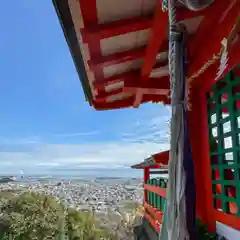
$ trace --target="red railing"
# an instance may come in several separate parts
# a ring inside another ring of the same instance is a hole
[[[145,215],[144,215],[146,219],[151,225],[157,233],[159,233],[161,229],[161,226],[159,222],[152,218],[152,216],[146,212],[145,211]]]
[[[144,203],[145,213],[145,217],[157,233],[159,233],[161,229],[161,226],[163,218],[163,212],[159,209],[152,206],[146,199]],[[163,188],[161,187],[148,184],[144,184],[144,191],[147,192],[151,192],[161,197],[166,198],[166,188]]]
[[[158,195],[166,198],[166,188],[163,188],[156,186],[148,184],[145,184],[144,186],[144,190],[156,193]]]

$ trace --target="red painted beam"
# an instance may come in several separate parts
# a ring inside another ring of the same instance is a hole
[[[145,54],[145,47],[141,47],[143,48],[133,49],[127,51],[115,53],[107,56],[103,56],[100,58],[93,58],[93,59],[88,61],[89,66],[93,69],[95,66],[106,67],[108,66],[117,64],[128,61],[131,61],[142,58]]]
[[[165,77],[153,78],[149,78],[149,82],[148,80],[147,84],[141,84],[139,87],[144,90],[144,88],[152,89],[156,88],[154,89],[165,89],[170,90],[170,86],[169,77],[167,76],[163,76]],[[156,92],[155,94],[157,94]]]
[[[103,56],[100,58],[95,57],[95,56],[90,60],[88,62],[89,65],[92,69],[96,66],[105,67],[128,61],[131,61],[145,57],[146,47],[140,47],[142,48],[132,49],[127,51],[115,53],[107,56]],[[165,40],[162,44],[159,53],[168,51],[168,41]]]
[[[140,80],[141,82],[145,82],[149,77],[153,67],[156,61],[156,57],[161,45],[166,37],[167,33],[168,25],[168,16],[167,12],[163,12],[159,6],[157,6],[154,17],[152,30],[149,39],[146,51],[146,54],[144,58],[144,63],[142,68],[141,69],[141,74]],[[142,91],[138,91],[136,95],[136,98],[134,102],[134,107],[138,107],[140,105],[143,95]]]
[[[150,88],[156,87],[158,88],[162,88],[164,83],[164,88],[170,88],[169,80],[169,76],[165,76],[158,78],[149,78],[149,81],[141,83],[139,80],[139,70],[135,70],[137,71],[133,71],[114,76],[101,80],[100,80],[93,82],[93,86],[99,91],[105,91],[105,86],[115,84],[124,81],[124,86],[135,87],[140,87],[145,88],[143,87]],[[161,66],[165,65],[164,61],[163,63],[156,64],[154,68],[158,68]]]
[[[193,84],[197,86],[195,87],[204,87],[204,89],[209,89],[212,85],[216,83],[216,77],[218,69],[220,64],[219,61],[218,62],[211,66],[200,76],[194,80]],[[240,46],[240,39],[237,39],[237,40],[232,46],[230,49],[229,54],[229,58],[227,66],[225,70],[222,74],[219,79],[227,74],[227,72],[228,72],[236,66],[234,65],[240,64],[240,50],[239,52]],[[203,80],[204,78],[204,82]]]
[[[143,96],[144,96],[142,92],[140,91],[138,91],[135,96],[135,99],[133,105],[134,108],[138,108],[142,101]]]
[[[168,44],[167,46],[166,42],[168,27],[168,15],[167,13],[162,11],[160,7],[157,7],[155,12],[151,34],[148,43],[146,50],[146,53],[144,59],[144,64],[141,70],[141,81],[147,81],[149,76],[156,61],[156,57],[159,50],[160,49],[164,48],[168,49]],[[192,18],[198,16],[200,16],[206,13],[206,11],[195,12],[187,10],[184,8],[179,11],[178,12],[178,20],[180,21],[185,19]]]
[[[93,101],[93,105],[96,110],[111,110],[123,108],[127,108],[132,106],[134,98],[132,97],[122,100],[118,100],[113,102],[99,102]]]
[[[153,159],[154,157],[155,162],[163,165],[168,165],[169,159],[169,151],[163,151],[165,152],[161,152],[157,154],[152,155]]]
[[[218,54],[221,48],[221,41],[230,34],[231,31],[239,15],[240,9],[240,1],[235,1],[235,3],[231,5],[231,7],[226,14],[223,15],[221,19],[221,23],[215,26],[214,31],[210,32],[209,31],[208,37],[207,37],[201,42],[201,46],[203,46],[199,52],[198,51],[198,56],[195,62],[192,63],[189,68],[189,77],[193,76],[193,75],[201,69],[204,65],[206,63],[211,59],[214,54]],[[190,82],[194,80],[194,78],[190,78]]]
[[[146,54],[144,58],[144,64],[141,70],[141,81],[145,81],[148,79],[154,64],[155,64],[156,60],[156,56],[159,51],[161,45],[166,37],[168,26],[168,15],[167,13],[162,11],[161,8],[157,7],[156,10],[154,18],[153,25],[151,33],[146,51]]]
[[[169,77],[167,76],[163,77],[157,78],[149,78],[149,81],[146,83],[144,83],[142,84],[137,81],[136,80],[134,85],[126,83],[125,86],[126,87],[137,87],[142,89],[143,90],[147,88],[150,89],[168,89],[169,91],[170,87]]]
[[[80,11],[81,11],[84,23],[85,26],[91,24],[97,24],[98,20],[97,13],[97,9],[96,0],[78,0],[80,4]]]
[[[122,93],[123,93],[123,89],[121,88],[114,90],[110,92],[99,92],[97,95],[95,100],[98,102],[106,102],[109,97]]]
[[[151,28],[152,24],[152,16],[148,16],[144,17],[137,17],[130,19],[124,19],[104,24],[97,24],[88,26],[85,28],[81,30],[82,35],[83,39],[84,42],[88,42],[90,38],[91,39],[93,38],[102,39],[107,38],[132,32],[143,30],[150,28]]]
[[[153,219],[157,221],[161,224],[162,223],[163,213],[158,209],[153,207],[146,202],[144,204],[144,208],[152,215]]]
[[[151,215],[145,212],[144,216],[146,219],[152,226],[157,233],[161,232],[160,231],[160,224],[151,217]]]
[[[144,59],[144,64],[141,70],[141,81],[147,81],[149,76],[156,61],[156,57],[158,50],[163,42],[164,38],[166,37],[167,25],[168,18],[166,13],[161,12],[161,8],[157,8],[156,10],[152,31],[148,45],[145,58]],[[210,12],[209,10],[205,10],[198,13],[195,13],[191,11],[184,11],[178,14],[178,20],[180,21],[184,19],[190,18],[203,15],[205,14],[209,14]],[[138,92],[133,106],[138,107],[141,101],[143,94],[142,92]]]
[[[138,71],[132,71],[127,73],[126,73],[115,76],[98,81],[95,81],[93,84],[94,87],[98,90],[105,90],[105,86],[112,84],[118,83],[124,80],[125,84],[135,84],[138,77],[139,76]]]
[[[209,10],[205,13],[204,18],[198,29],[197,34],[192,38],[192,42],[190,46],[189,51],[191,55],[191,61],[193,61],[198,58],[199,48],[199,46],[205,46],[201,44],[206,40],[206,33],[210,33],[213,29],[215,30],[216,25],[219,21],[221,15],[225,12],[229,5],[229,1],[216,1],[207,9]]]
[[[133,103],[135,98],[135,96],[120,100],[119,100],[112,102],[96,102],[94,99],[93,103],[93,107],[97,110],[101,111],[106,110],[113,110],[123,108],[133,107]],[[141,103],[150,102],[157,103],[161,102],[165,104],[170,104],[170,100],[168,97],[160,95],[144,95]]]
[[[169,89],[165,89],[149,88],[133,87],[124,87],[123,90],[123,92],[136,93],[140,91],[141,91],[142,94],[159,95],[168,95],[170,91]]]
[[[143,87],[142,87],[136,92],[136,96],[133,105],[134,108],[138,108],[142,101],[142,99],[144,96],[144,94],[147,94]],[[151,77],[153,78],[149,78],[149,80],[151,79],[155,79],[155,81],[161,84],[162,84],[163,81],[167,83],[168,85],[169,86],[164,89],[168,88],[169,89],[170,89],[169,82],[169,77],[168,76],[164,76],[157,78]],[[151,87],[150,86],[151,83],[148,81],[143,81],[145,82],[139,81],[138,81],[139,86],[147,86],[147,88],[153,88],[154,88],[153,86]],[[157,63],[154,65],[154,69],[151,70],[153,70],[166,65],[168,63],[164,62],[161,62],[163,63]],[[151,91],[151,94],[155,94],[160,94],[160,92],[158,92],[157,88],[160,88],[155,86],[156,88],[156,92],[154,93],[154,90]],[[170,94],[165,94],[168,95]],[[141,78],[140,79],[141,81]],[[153,84],[153,81],[152,82]],[[162,89],[162,86],[161,87]]]
[[[218,210],[214,209],[214,216],[210,216],[216,220],[214,221],[218,221],[231,227],[235,229],[240,230],[240,218],[237,216],[232,215],[224,213],[225,212],[216,211]]]
[[[98,23],[97,9],[96,0],[86,0],[88,1],[83,0],[79,0],[80,6],[84,24],[84,26],[95,25],[99,24]],[[95,38],[89,38],[88,41],[89,50],[90,58],[97,57],[97,58],[101,58],[101,50],[100,43],[99,39]],[[94,72],[94,75],[96,79],[101,79],[104,77],[103,70],[100,68],[96,68]]]
[[[160,95],[143,95],[142,101],[141,103],[149,102],[156,103],[166,104],[169,105],[170,103],[170,98],[168,96]]]
[[[83,40],[87,42],[89,38],[95,38],[102,39],[111,37],[132,32],[138,31],[150,28],[152,28],[153,18],[152,14],[148,16],[142,17],[136,17],[129,19],[123,19],[108,23],[101,24],[95,23],[89,24],[92,21],[87,21],[88,25],[87,23],[85,28],[81,30],[83,36]],[[179,21],[186,19],[191,18],[202,15],[205,13],[205,9],[204,11],[196,12],[190,11],[185,8],[182,8],[178,13],[177,17]],[[88,8],[90,9],[86,10],[84,9],[87,8],[82,6],[82,2],[85,0],[81,0],[81,7],[82,11],[84,10],[83,18],[88,18],[84,16],[87,15],[94,15],[90,13],[85,13],[86,11],[90,12],[94,9]],[[157,7],[158,11],[163,13],[160,7]],[[87,1],[86,0],[84,5],[88,5]],[[165,16],[168,13],[164,13]],[[164,21],[164,19],[161,19],[161,21]],[[92,1],[94,0],[89,0]]]
[[[98,102],[106,102],[108,99],[109,98],[115,95],[122,93],[136,94],[138,91],[142,91],[144,93],[142,94],[153,95],[161,95],[168,96],[170,91],[167,87],[167,89],[161,88],[159,89],[155,87],[154,88],[150,88],[132,87],[123,87],[125,88],[120,88],[112,91],[110,92],[100,92],[96,95],[96,99],[94,99]]]
[[[93,83],[95,88],[97,89],[99,94],[104,93],[109,93],[113,91],[115,91],[115,88],[111,91],[106,91],[105,87],[108,86],[122,82],[123,83],[122,87],[120,86],[119,88],[125,88],[127,93],[128,92],[132,90],[131,89],[135,88],[134,91],[138,88],[139,90],[143,90],[143,93],[149,91],[145,89],[149,89],[152,93],[148,92],[143,94],[159,94],[156,92],[154,92],[154,89],[164,89],[168,90],[170,89],[170,85],[169,78],[168,76],[157,78],[149,78],[148,82],[144,84],[142,84],[138,81],[138,76],[137,72],[130,72],[127,74],[123,74],[116,77],[112,77],[104,80],[100,82],[97,82]]]
[[[160,188],[160,187],[147,184],[144,184],[144,190],[146,190],[152,192],[153,192],[159,195],[159,196],[166,197],[166,188]]]
[[[144,85],[142,86],[147,86],[149,88],[155,89],[153,88],[160,89],[168,89],[168,93],[166,95],[165,93],[166,99],[164,102],[167,104],[167,101],[169,104],[169,100],[170,100],[168,96],[169,96],[170,89],[169,78],[168,76],[163,76],[165,77],[158,78],[149,78],[149,80],[152,79],[151,81],[143,82],[144,83],[139,82],[139,86]],[[136,93],[135,99],[133,105],[134,108],[138,108],[142,101],[145,97],[146,91],[145,92],[143,87],[141,89],[140,87]],[[156,83],[160,84],[158,85],[160,86],[156,86]],[[164,87],[163,88],[163,83],[166,86]],[[152,94],[151,96],[153,97],[154,95]],[[157,90],[156,93],[157,94],[158,94]],[[155,81],[153,80],[155,79]]]

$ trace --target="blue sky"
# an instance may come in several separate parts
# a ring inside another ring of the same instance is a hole
[[[44,168],[73,167],[87,167],[94,166],[103,167],[110,166],[115,167],[128,166],[155,152],[168,148],[168,127],[167,123],[170,113],[169,109],[161,105],[146,104],[137,109],[128,109],[116,111],[97,112],[85,102],[82,89],[66,43],[51,1],[47,0],[36,1],[30,0],[22,0],[20,1],[3,1],[1,7],[0,21],[1,25],[0,52],[0,72],[1,76],[0,91],[0,172],[20,170],[26,171],[30,170],[39,171]]]

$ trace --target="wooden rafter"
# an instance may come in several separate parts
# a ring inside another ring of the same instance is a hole
[[[157,7],[156,10],[153,23],[152,31],[149,40],[144,59],[144,64],[141,70],[140,77],[140,81],[143,82],[147,80],[156,61],[156,56],[165,37],[166,37],[166,33],[168,25],[167,23],[168,19],[168,15],[167,13],[162,11],[160,7]],[[136,95],[136,98],[134,102],[134,107],[138,107],[140,105],[143,94],[143,92],[142,91],[138,91]]]
[[[138,76],[138,71],[132,71],[130,72],[129,72],[118,75],[104,79],[97,81],[94,82],[93,85],[97,90],[104,90],[105,86],[121,82],[122,81],[124,81],[125,84],[135,84],[135,81],[139,75]]]
[[[93,104],[93,105],[96,110],[111,110],[116,109],[125,108],[133,106],[133,101],[134,103],[135,96],[133,96],[128,98],[120,100],[119,100],[112,102],[96,102],[94,99]],[[170,103],[170,99],[168,97],[161,95],[144,95],[141,103],[149,102],[158,103],[160,102],[164,104],[168,104]]]
[[[159,51],[161,45],[163,41],[166,36],[168,27],[167,20],[168,22],[168,17],[167,13],[162,11],[161,8],[156,7],[156,10],[151,34],[149,40],[148,45],[146,49],[146,53],[144,59],[144,64],[141,70],[141,81],[143,81],[147,80],[149,76],[153,66],[155,64],[156,60],[156,56]]]
[[[82,14],[84,28],[81,31],[84,42],[88,44],[90,56],[88,64],[95,77],[95,81],[91,85],[97,90],[98,94],[94,94],[95,100],[103,103],[107,97],[121,93],[131,93],[136,95],[123,100],[122,105],[116,100],[116,108],[130,104],[130,99],[135,107],[152,97],[155,102],[162,98],[164,102],[169,101],[168,97],[167,88],[157,85],[155,86],[150,84],[149,77],[153,68],[156,68],[156,55],[160,52],[165,52],[168,46],[167,39],[167,23],[168,19],[167,14],[162,12],[159,3],[156,9],[154,19],[152,15],[119,20],[109,23],[99,24],[98,20],[96,0],[79,0]],[[198,29],[197,35],[194,38],[190,37],[190,61],[189,76],[199,69],[209,58],[221,48],[221,41],[231,29],[235,19],[239,14],[239,1],[232,0],[231,4],[227,1],[217,1],[210,7],[205,10],[198,12],[189,11],[185,8],[179,8],[177,14],[178,21],[184,20],[204,15],[204,18]],[[107,38],[151,28],[152,29],[147,46],[129,50],[124,52],[115,53],[107,56],[102,56],[101,52],[100,43],[101,39]],[[133,61],[138,59],[144,59],[143,67],[141,68],[140,72],[136,70],[105,79],[103,71],[104,67],[114,65],[128,61]],[[169,85],[169,79],[163,77],[160,83],[164,86]],[[209,46],[197,54],[200,44]],[[205,37],[205,32],[209,32],[208,37],[207,41]],[[161,94],[166,96],[164,98],[160,97]],[[215,26],[215,32],[211,31]],[[112,104],[108,103],[109,107]]]
[[[161,78],[156,78],[152,79],[150,78],[147,86],[142,85],[144,86],[138,85],[137,79],[131,78],[129,78],[127,82],[126,80],[122,87],[117,88],[119,89],[114,89],[111,91],[107,91],[103,89],[99,91],[96,97],[96,101],[101,102],[106,102],[108,98],[117,94],[124,93],[128,93],[135,94],[139,91],[141,91],[145,94],[152,95],[162,95],[169,96],[169,88],[170,88],[169,84],[168,77],[163,77]]]
[[[84,1],[86,0],[79,0],[80,5],[81,7],[81,11],[84,24],[84,26],[94,25],[98,24],[97,9],[96,0],[90,0]],[[90,58],[97,57],[97,58],[101,58],[102,55],[101,52],[100,42],[98,38],[89,38],[87,43],[88,43]],[[102,68],[96,68],[94,72],[95,78],[99,78],[103,80],[104,76]]]
[[[107,38],[113,37],[119,35],[125,34],[146,29],[151,28],[152,22],[152,16],[147,16],[145,17],[137,17],[130,19],[124,19],[104,24],[96,24],[88,26],[81,30],[82,35],[85,42],[87,42],[92,38],[102,39]]]
[[[94,69],[94,67],[99,66],[103,68],[108,66],[124,62],[131,60],[132,61],[141,58],[143,58],[145,53],[145,47],[140,47],[142,48],[133,49],[126,51],[122,52],[118,52],[110,55],[104,56],[103,55],[100,59],[94,58],[88,61],[88,63],[91,69]]]
[[[130,60],[134,61],[133,60],[139,59],[144,57],[146,53],[146,46],[138,48],[137,48],[122,52],[119,52],[98,58],[94,56],[91,60],[88,61],[89,66],[93,69],[97,66],[104,67],[120,63],[125,62]],[[162,52],[166,52],[168,49],[168,41],[164,41],[161,46],[158,53]]]
[[[107,78],[100,80],[96,80],[93,84],[97,91],[102,90],[107,86],[118,83],[123,82],[125,86],[132,86],[132,85],[140,87],[141,87],[149,85],[145,83],[141,83],[139,80],[139,70],[134,70],[121,74],[117,75]],[[156,64],[155,65],[153,70],[157,70],[162,67],[165,67],[166,65],[166,61],[164,62],[164,61]],[[157,79],[161,78],[161,81],[165,81],[167,79],[163,77],[165,76],[161,77],[154,77],[156,78],[150,77],[150,79]],[[168,77],[167,80],[168,82]]]

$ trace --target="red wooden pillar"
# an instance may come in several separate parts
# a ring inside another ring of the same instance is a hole
[[[150,176],[150,172],[148,167],[144,168],[144,184],[147,184],[148,181]],[[144,202],[148,202],[148,193],[145,189],[144,192]]]
[[[191,99],[192,109],[189,115],[190,139],[191,137],[192,152],[194,161],[195,169],[196,186],[197,208],[197,213],[201,220],[208,225],[209,231],[215,231],[216,227],[212,195],[211,173],[210,156],[209,144],[208,129],[208,117],[207,113],[206,90],[201,88],[193,88],[191,94]]]
[[[199,144],[197,136],[198,136],[199,132],[198,125],[197,126],[199,119],[198,121],[199,116],[197,111],[197,98],[196,93],[192,92],[191,97],[191,101],[192,109],[189,113],[188,118],[189,116],[188,122],[189,124],[190,140],[192,148],[192,154],[194,163],[196,190],[196,212],[198,217],[203,218],[204,206],[204,195],[200,194],[203,192],[203,185],[201,179],[202,175],[201,162],[199,159],[198,153],[199,149],[198,143]]]

